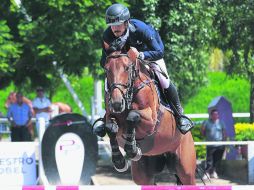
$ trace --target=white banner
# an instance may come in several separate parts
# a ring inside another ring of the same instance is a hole
[[[34,143],[32,142],[1,142],[0,145],[0,185],[36,185],[36,169],[35,148],[36,148]]]

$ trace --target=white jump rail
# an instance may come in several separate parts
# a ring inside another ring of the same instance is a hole
[[[104,185],[100,186],[96,185],[92,186],[90,185],[86,185],[84,186],[21,186],[17,187],[13,186],[14,187],[10,186],[1,187],[2,189],[7,190],[120,190],[118,189],[125,190],[253,190],[254,186],[250,185],[224,186],[221,185],[217,186],[165,186],[167,185],[159,186],[150,186],[130,185]]]
[[[204,118],[208,118],[209,116],[209,114],[186,114],[186,116],[193,119]],[[236,118],[246,118],[250,117],[250,113],[233,113],[233,117]]]

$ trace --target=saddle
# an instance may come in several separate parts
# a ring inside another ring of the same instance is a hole
[[[146,66],[149,76],[152,80],[153,81],[156,88],[156,91],[158,95],[159,99],[159,103],[166,107],[167,110],[172,111],[172,109],[170,107],[169,103],[168,103],[165,95],[163,91],[163,89],[160,84],[159,80],[156,74],[153,70],[154,69],[150,69],[150,66],[148,69]]]

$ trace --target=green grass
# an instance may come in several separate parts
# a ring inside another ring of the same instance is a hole
[[[207,108],[209,104],[215,97],[220,96],[224,96],[232,105],[233,112],[249,112],[250,86],[249,82],[245,79],[234,77],[228,77],[225,73],[219,72],[212,72],[208,74],[208,81],[207,85],[202,87],[197,94],[189,99],[184,106],[185,113],[207,113]]]
[[[70,78],[71,84],[74,90],[77,94],[80,100],[83,104],[87,113],[90,114],[91,112],[91,98],[93,95],[94,88],[93,85],[93,78],[90,76],[85,76],[81,78],[73,77]],[[58,89],[56,94],[54,96],[53,95],[52,102],[64,102],[72,106],[73,112],[80,113],[81,113],[80,109],[79,108],[75,102],[73,98],[69,92],[64,84],[61,84]]]
[[[212,72],[208,74],[208,81],[207,85],[202,87],[196,95],[187,100],[185,105],[183,105],[185,113],[207,113],[207,107],[214,98],[218,96],[223,96],[227,99],[232,103],[233,112],[249,112],[250,85],[248,81],[244,79],[229,77],[225,73],[219,72]],[[75,91],[84,105],[86,111],[89,115],[91,112],[91,98],[93,95],[94,86],[93,88],[93,77],[85,73],[82,78],[74,77],[70,77],[69,79]],[[57,93],[53,96],[52,101],[55,102],[60,101],[68,104],[72,106],[74,112],[81,113],[80,109],[78,107],[74,101],[71,95],[63,83],[57,88]],[[4,107],[4,103],[9,93],[15,89],[13,85],[12,85],[7,88],[0,91],[0,106],[0,111],[6,114],[6,110]],[[30,93],[24,95],[32,99],[35,97],[34,91]]]

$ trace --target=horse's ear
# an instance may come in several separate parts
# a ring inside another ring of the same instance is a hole
[[[104,48],[107,50],[109,47],[109,45],[105,42],[103,41]]]

